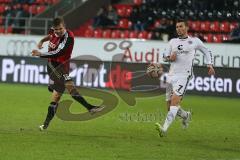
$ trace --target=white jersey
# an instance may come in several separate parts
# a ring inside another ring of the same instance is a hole
[[[189,36],[186,38],[174,38],[169,41],[169,45],[165,50],[163,54],[164,57],[166,57],[175,52],[176,52],[177,55],[176,60],[177,61],[171,62],[171,64],[169,72],[169,76],[178,74],[185,75],[192,75],[193,70],[192,69],[196,51],[197,50],[201,51],[205,56],[206,62],[208,64],[212,64],[212,55],[210,51],[208,50],[200,39],[195,37],[189,37]]]

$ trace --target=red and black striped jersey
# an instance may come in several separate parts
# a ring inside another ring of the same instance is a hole
[[[69,72],[69,61],[70,61],[73,48],[74,44],[74,35],[70,30],[66,30],[66,31],[62,37],[57,36],[51,29],[49,33],[50,37],[48,48],[48,52],[46,53],[42,53],[40,57],[44,58],[48,58],[48,61],[51,62],[56,62],[60,64],[58,65],[64,65],[65,71],[68,72]]]

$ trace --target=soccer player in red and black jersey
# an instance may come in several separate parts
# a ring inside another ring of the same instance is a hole
[[[65,89],[66,88],[73,98],[81,104],[91,113],[95,113],[100,111],[105,107],[96,106],[89,104],[78,92],[72,80],[69,76],[69,64],[74,44],[74,37],[73,33],[65,28],[65,24],[63,19],[59,17],[54,19],[52,28],[48,35],[42,39],[37,45],[38,49],[41,49],[44,42],[49,41],[48,49],[48,53],[43,53],[37,50],[32,50],[32,56],[38,56],[41,58],[48,58],[48,64],[47,68],[50,79],[53,83],[50,88],[52,89],[52,101],[48,109],[48,113],[46,119],[43,124],[39,127],[41,131],[42,130],[47,129],[51,120],[52,120],[56,112],[58,105],[58,103]]]

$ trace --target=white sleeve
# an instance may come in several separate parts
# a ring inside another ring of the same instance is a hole
[[[167,61],[167,57],[169,57],[172,51],[171,43],[169,41],[168,45],[164,50],[162,56],[164,61]]]
[[[206,64],[210,65],[208,64],[213,64],[212,58],[212,54],[210,50],[208,50],[201,40],[198,38],[196,38],[197,46],[197,48],[196,49],[202,52],[204,55],[206,62]]]

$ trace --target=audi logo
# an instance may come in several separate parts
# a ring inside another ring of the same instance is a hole
[[[117,43],[113,42],[109,42],[104,45],[104,50],[108,52],[112,52],[113,51],[119,47],[119,49],[123,50],[124,51],[127,49],[131,48],[133,44],[132,43],[131,41],[125,40],[123,41],[121,41],[118,46]]]
[[[9,42],[8,40],[7,47],[7,54],[10,55],[26,56],[30,54],[32,50],[32,49],[36,48],[37,42],[33,40],[10,40]]]

